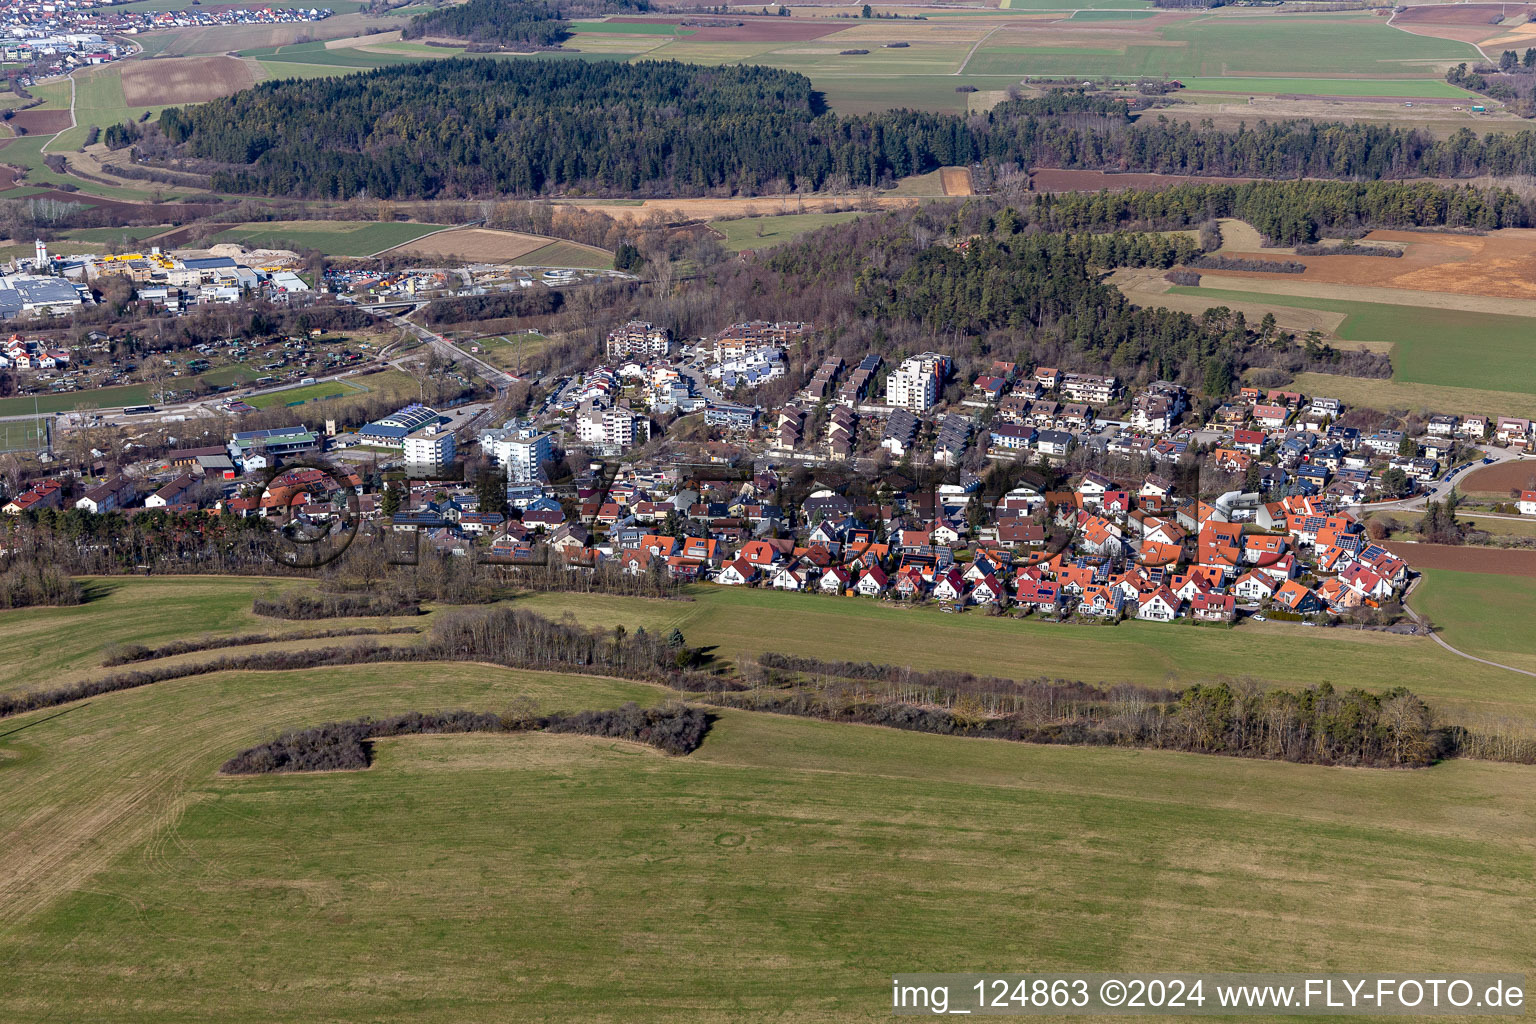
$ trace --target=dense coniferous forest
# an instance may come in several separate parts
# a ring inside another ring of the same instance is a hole
[[[466,40],[471,43],[524,48],[547,48],[556,46],[569,36],[568,24],[555,8],[541,3],[521,3],[504,0],[469,0],[463,4],[447,7],[417,15],[401,31],[402,38],[447,37]]]
[[[1465,129],[1441,140],[1418,130],[1373,125],[1287,121],[1226,130],[1147,115],[1135,121],[1119,103],[1069,92],[1001,103],[985,115],[957,116],[899,110],[845,117],[826,112],[808,77],[754,66],[705,67],[668,62],[496,61],[460,58],[391,67],[349,77],[271,82],[200,106],[163,111],[157,126],[185,168],[210,174],[218,191],[330,198],[393,198],[547,194],[577,189],[612,194],[700,194],[721,189],[747,193],[874,187],[942,166],[987,162],[999,168],[1080,167],[1222,176],[1365,180],[1529,174],[1536,170],[1536,138],[1530,133],[1493,133],[1480,138]]]
[[[555,47],[570,35],[567,17],[593,17],[628,11],[643,11],[650,8],[646,0],[559,0],[551,4],[535,0],[468,0],[462,4],[441,8],[415,16],[402,31],[402,38],[444,37],[465,40],[472,44],[519,49],[541,49]]]

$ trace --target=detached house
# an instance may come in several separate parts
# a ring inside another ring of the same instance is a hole
[[[1323,610],[1324,606],[1322,600],[1310,590],[1296,580],[1287,580],[1276,592],[1273,599],[1274,603],[1290,611],[1304,615],[1313,614]]]
[[[1140,600],[1136,618],[1154,621],[1170,622],[1177,616],[1181,601],[1165,585]]]
[[[871,566],[860,575],[855,589],[863,596],[876,597],[884,593],[889,585],[889,579],[886,573],[878,566]]]
[[[743,559],[739,559],[724,567],[715,578],[715,582],[722,585],[749,585],[758,578],[758,567]]]

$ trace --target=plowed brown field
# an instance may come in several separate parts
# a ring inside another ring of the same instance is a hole
[[[1505,499],[1511,489],[1536,489],[1536,461],[1518,460],[1483,467],[1473,471],[1463,478],[1460,486],[1465,492],[1496,494]]]
[[[1045,169],[1031,170],[1031,190],[1042,192],[1057,192],[1138,189],[1154,189],[1186,183],[1239,183],[1255,180],[1241,177],[1221,178],[1152,173],[1109,173],[1093,170]]]
[[[203,102],[232,94],[255,84],[256,74],[253,62],[225,56],[182,57],[135,61],[123,67],[121,77],[125,102],[129,107]]]
[[[388,251],[400,253],[407,252],[431,256],[455,256],[473,260],[493,263],[510,261],[526,255],[554,241],[547,237],[517,232],[475,228],[463,228],[438,232],[398,246]]]
[[[20,111],[14,114],[10,121],[11,125],[24,129],[26,133],[35,135],[52,134],[71,128],[71,116],[68,110],[29,109]]]
[[[685,26],[693,31],[686,39],[693,42],[786,42],[809,41],[847,29],[852,26],[847,21],[791,19],[745,15],[741,19],[744,24],[736,25],[723,21],[718,26],[702,19],[687,19],[694,23]],[[613,22],[655,24],[679,24],[679,20],[633,17],[610,18]]]
[[[1394,545],[1395,551],[1415,569],[1437,569],[1518,576],[1536,577],[1536,550],[1404,543]]]
[[[1285,275],[1290,279],[1316,283],[1483,296],[1510,299],[1536,299],[1536,229],[1506,229],[1482,235],[1437,234],[1397,231],[1373,231],[1364,241],[1387,243],[1404,250],[1403,257],[1333,255],[1284,257],[1302,262],[1308,267],[1302,275]],[[1269,278],[1271,274],[1223,271],[1222,276]],[[1273,256],[1276,250],[1261,250],[1258,255]]]

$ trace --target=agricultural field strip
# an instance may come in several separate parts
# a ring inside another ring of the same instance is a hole
[[[1418,306],[1290,295],[1286,293],[1235,291],[1176,286],[1169,291],[1183,295],[1196,295],[1217,306],[1228,300],[1240,302],[1260,300],[1343,313],[1347,315],[1336,331],[1345,342],[1392,342],[1394,381],[1464,388],[1481,388],[1486,380],[1496,380],[1514,391],[1536,394],[1536,364],[1532,364],[1523,336],[1529,330],[1524,317],[1501,313],[1476,312],[1456,307]],[[1331,286],[1329,291],[1348,291],[1347,286]],[[1528,300],[1492,300],[1505,303],[1523,302]],[[1373,289],[1355,289],[1369,295]]]

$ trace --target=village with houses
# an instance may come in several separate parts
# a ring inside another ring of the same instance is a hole
[[[143,32],[181,28],[246,25],[315,23],[331,16],[333,11],[323,8],[253,7],[218,5],[159,11],[141,9],[128,3],[97,3],[92,0],[69,0],[60,3],[13,0],[0,6],[0,60],[11,66],[6,74],[24,88],[42,79],[63,75],[82,67],[110,63],[139,52],[138,45],[113,36],[133,36]]]
[[[851,367],[836,357],[816,364],[792,400],[770,411],[750,403],[754,389],[789,372],[815,324],[751,321],[681,344],[650,323],[628,322],[609,331],[599,365],[553,384],[542,408],[496,426],[489,406],[442,412],[417,402],[354,428],[331,420],[232,432],[225,444],[174,450],[96,481],[40,478],[4,505],[12,517],[72,508],[103,515],[298,517],[321,525],[356,514],[368,536],[408,535],[409,542],[512,571],[531,564],[694,582],[1077,620],[1231,623],[1245,616],[1405,627],[1401,602],[1416,576],[1407,550],[1368,528],[1371,509],[1444,498],[1457,472],[1531,453],[1531,421],[1510,417],[1433,415],[1412,431],[1353,427],[1341,401],[1244,386],[1197,423],[1186,390],[1163,380],[1132,388],[1113,377],[995,362],[955,394],[951,359],[928,351],[889,364],[873,352]],[[58,359],[14,338],[3,357],[13,361]],[[1536,517],[1536,490],[1525,490],[1507,511]],[[318,465],[343,467],[341,497],[327,475]],[[189,274],[228,270],[178,262]]]

